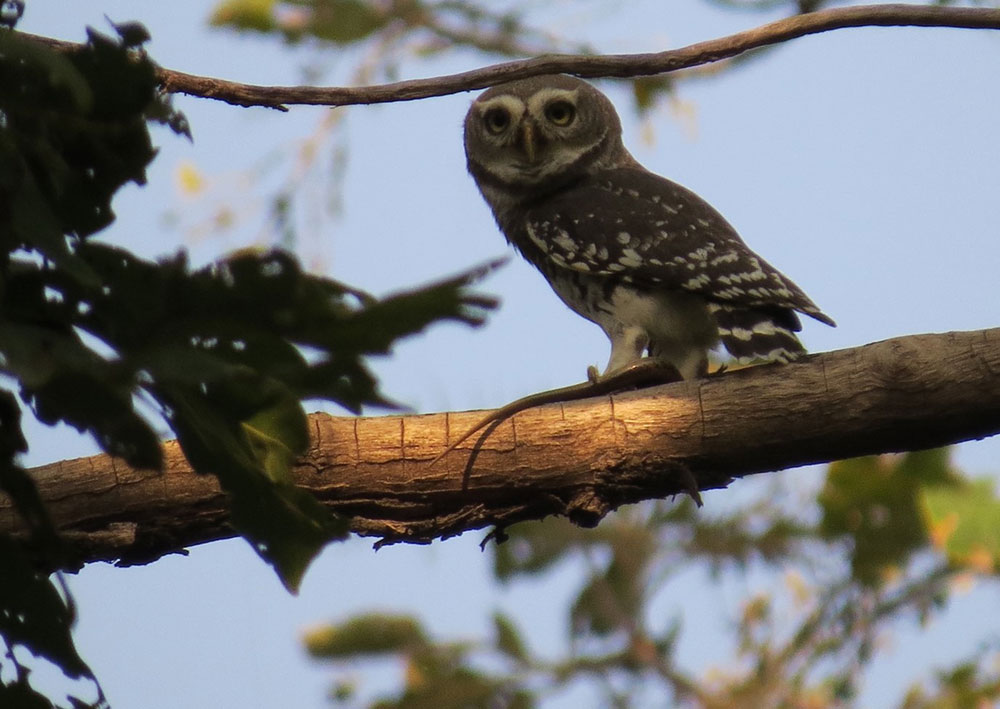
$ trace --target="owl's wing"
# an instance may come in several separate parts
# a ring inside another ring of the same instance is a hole
[[[640,168],[618,168],[536,203],[527,212],[523,227],[527,241],[521,249],[553,265],[652,289],[682,290],[702,295],[707,299],[727,306],[790,309],[800,311],[828,324],[835,325],[795,284],[747,247],[730,224],[704,200],[682,186]]]

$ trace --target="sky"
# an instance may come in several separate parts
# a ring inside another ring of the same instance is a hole
[[[841,349],[905,334],[986,328],[1000,324],[1000,300],[996,297],[1000,171],[999,33],[936,29],[856,29],[799,39],[723,77],[681,85],[678,101],[639,121],[622,87],[601,83],[622,112],[626,144],[642,164],[697,191],[725,215],[751,247],[798,283],[839,327],[807,322],[802,337],[810,351]],[[305,657],[300,634],[317,624],[373,609],[417,612],[438,637],[488,637],[491,610],[500,607],[523,621],[531,644],[555,654],[567,643],[562,608],[575,587],[573,573],[497,588],[489,577],[489,556],[478,549],[481,532],[425,547],[394,546],[373,553],[370,541],[358,540],[328,548],[311,568],[297,597],[288,596],[270,569],[240,540],[210,544],[129,570],[96,563],[68,579],[81,613],[75,640],[116,708],[321,706],[334,674]],[[309,267],[379,294],[421,284],[510,252],[465,170],[460,126],[473,94],[335,112],[338,139],[321,144],[331,165],[337,140],[347,145],[339,216],[322,216],[331,196],[323,171],[306,174],[295,248]],[[332,116],[330,109],[294,108],[287,114],[177,96],[194,130],[193,144],[160,129],[154,136],[161,149],[145,187],[128,187],[115,202],[118,220],[104,237],[152,258],[186,247],[197,263],[267,239],[258,200],[293,172],[300,144]],[[567,311],[532,268],[516,258],[480,287],[502,298],[503,306],[482,329],[441,325],[373,364],[387,394],[421,412],[495,407],[532,392],[581,381],[588,365],[605,363],[609,345],[600,330]],[[160,65],[180,71],[260,84],[303,84],[303,66],[324,65],[326,85],[348,81],[352,62],[306,48],[290,52],[272,42],[207,30],[210,2],[135,3],[122,0],[29,0],[20,30],[72,40],[83,39],[85,25],[106,27],[104,19],[143,21],[151,32],[150,54]],[[643,52],[675,47],[755,26],[772,16],[724,12],[700,0],[585,3],[582,12],[565,0],[532,15],[563,36],[588,39],[604,52]],[[959,598],[945,617],[921,632],[903,626],[869,676],[868,706],[898,694],[930,664],[973,650],[976,636],[1000,632],[995,593],[976,587]],[[757,580],[708,586],[702,573],[686,572],[657,607],[707,621],[720,638],[728,620],[719,607],[734,613]],[[98,452],[91,439],[31,425],[29,466]],[[955,460],[969,474],[997,476],[1000,442],[995,439],[960,446]],[[400,66],[401,79],[479,67],[482,58],[461,53]],[[769,481],[748,480],[705,496],[706,511],[752,497]],[[681,659],[692,668],[707,668],[719,655],[710,641],[684,638]],[[220,202],[240,207],[238,227],[222,235],[206,227]],[[817,468],[781,472],[779,484],[808,489],[820,480]],[[178,188],[184,171],[202,174],[209,192],[197,200]],[[594,706],[580,691],[552,707]],[[248,187],[247,174],[266,175]]]

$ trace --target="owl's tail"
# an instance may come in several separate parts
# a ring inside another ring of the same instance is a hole
[[[787,308],[773,307],[745,308],[716,303],[711,303],[710,308],[718,326],[719,335],[727,351],[742,365],[761,360],[786,363],[794,360],[806,352],[795,333],[801,330],[801,324],[795,311]]]

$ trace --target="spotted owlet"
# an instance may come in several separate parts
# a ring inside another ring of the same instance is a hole
[[[789,362],[805,352],[795,333],[802,329],[796,310],[831,326],[835,324],[795,284],[748,248],[730,224],[709,204],[689,190],[642,167],[623,146],[620,119],[608,98],[585,81],[565,75],[549,75],[511,82],[486,91],[472,104],[465,121],[464,133],[468,167],[507,240],[544,275],[559,297],[575,312],[600,326],[611,341],[611,353],[605,375],[637,362],[644,354],[674,366],[686,380],[706,373],[708,352],[720,342],[741,364],[755,360]]]

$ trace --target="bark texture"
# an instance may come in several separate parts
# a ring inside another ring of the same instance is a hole
[[[753,367],[698,381],[679,383],[523,411],[431,465],[450,442],[480,419],[483,412],[374,417],[312,415],[313,445],[297,466],[296,480],[336,512],[353,518],[353,531],[388,541],[428,542],[474,529],[561,514],[582,525],[595,525],[610,511],[625,503],[722,487],[745,475],[868,454],[918,450],[1000,433],[1000,328],[982,331],[918,335],[808,357],[794,364]],[[227,522],[224,497],[213,477],[194,475],[175,442],[165,443],[166,469],[161,473],[135,470],[105,455],[55,463],[32,470],[57,525],[73,541],[81,561],[116,559],[139,564],[194,544],[234,536]],[[18,530],[18,522],[8,500],[0,496],[0,533]]]

